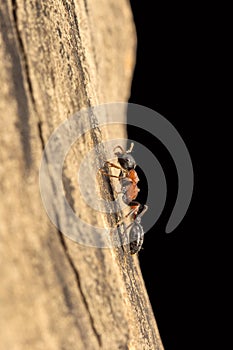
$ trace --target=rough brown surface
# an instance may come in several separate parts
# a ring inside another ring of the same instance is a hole
[[[39,167],[43,149],[50,135],[59,124],[79,109],[108,101],[124,101],[128,98],[135,56],[135,33],[130,9],[127,0],[79,0],[45,1],[7,0],[0,3],[0,133],[1,137],[0,158],[0,260],[1,264],[0,277],[0,349],[16,350],[27,349],[67,350],[74,349],[163,349],[141,275],[137,257],[128,255],[123,248],[101,249],[80,245],[64,237],[50,222],[42,205],[38,182]],[[96,128],[73,147],[73,151],[68,154],[64,168],[64,186],[76,212],[90,223],[104,225],[106,220],[103,215],[93,214],[84,203],[80,205],[80,196],[75,188],[75,174],[76,165],[92,145],[110,137],[125,137],[125,130],[121,127],[102,130]],[[107,179],[99,183],[100,191],[107,193],[109,189]],[[98,125],[98,119],[89,121],[92,127]]]

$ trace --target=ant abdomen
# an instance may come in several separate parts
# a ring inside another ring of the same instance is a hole
[[[143,243],[144,237],[144,233],[142,225],[138,224],[134,224],[131,229],[129,234],[129,238],[130,244],[129,242],[130,251],[131,255],[136,254],[141,248]]]

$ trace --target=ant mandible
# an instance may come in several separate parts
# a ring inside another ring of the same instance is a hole
[[[120,170],[119,176],[112,175],[105,172],[101,170],[102,173],[107,176],[117,178],[119,179],[121,186],[121,193],[123,193],[122,199],[125,204],[129,205],[131,209],[129,213],[121,220],[116,224],[118,225],[124,221],[129,216],[133,215],[133,222],[127,227],[125,231],[131,227],[129,235],[130,246],[130,252],[132,255],[140,251],[143,243],[144,233],[143,228],[141,224],[141,218],[144,214],[148,208],[148,206],[140,204],[141,203],[135,201],[136,198],[140,190],[137,185],[139,179],[136,171],[135,170],[136,164],[135,160],[131,154],[134,145],[135,144],[131,143],[131,147],[126,151],[119,145],[114,148],[114,152],[118,147],[122,151],[113,153],[117,156],[120,167],[108,161],[106,161],[104,165],[108,165],[109,166]]]

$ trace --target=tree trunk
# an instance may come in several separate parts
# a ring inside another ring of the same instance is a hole
[[[112,101],[127,101],[135,58],[135,34],[131,12],[127,0],[69,0],[31,1],[7,0],[0,3],[0,21],[1,25],[0,42],[0,128],[1,142],[0,185],[1,191],[0,214],[0,259],[1,263],[0,316],[0,338],[1,348],[10,350],[41,349],[53,350],[62,349],[163,349],[153,314],[141,275],[137,257],[129,255],[122,246],[111,249],[101,249],[78,244],[67,238],[50,222],[42,203],[39,187],[39,170],[43,150],[54,129],[80,109]],[[81,202],[81,196],[76,189],[76,166],[85,156],[91,145],[98,146],[103,140],[127,136],[124,127],[102,129],[98,127],[98,118],[90,116],[82,126],[90,125],[92,130],[75,143],[66,158],[63,174],[63,180],[67,198],[78,215],[93,225],[103,225],[105,218],[89,208],[88,204]],[[112,195],[109,179],[103,176],[98,183],[100,193]],[[102,147],[99,157],[103,160],[105,155]],[[86,178],[86,187],[93,180]],[[67,220],[65,216],[57,220]]]

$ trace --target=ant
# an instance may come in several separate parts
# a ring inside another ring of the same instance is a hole
[[[131,143],[131,147],[126,151],[119,145],[114,148],[114,152],[118,147],[122,151],[113,153],[117,156],[120,167],[108,161],[106,161],[104,165],[108,165],[109,166],[120,170],[119,176],[112,175],[105,172],[101,170],[102,173],[107,176],[117,178],[119,179],[121,186],[121,193],[123,193],[122,199],[125,204],[129,205],[131,209],[129,213],[121,220],[116,224],[118,225],[131,215],[133,215],[133,222],[128,226],[124,232],[130,227],[131,227],[129,235],[130,247],[130,251],[131,255],[139,252],[142,246],[144,237],[144,232],[143,228],[141,224],[141,218],[149,207],[145,205],[141,205],[138,201],[137,203],[135,200],[140,190],[137,185],[139,179],[136,170],[135,172],[136,162],[131,153],[135,143]]]

